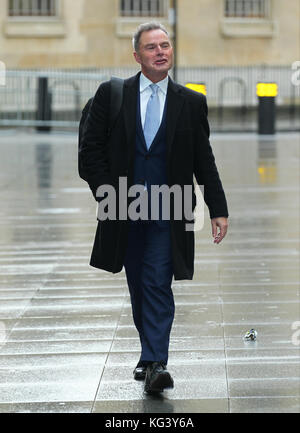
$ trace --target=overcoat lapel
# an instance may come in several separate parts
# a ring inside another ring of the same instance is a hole
[[[167,94],[167,104],[166,123],[167,123],[166,127],[167,155],[167,165],[169,161],[170,155],[172,149],[172,145],[174,137],[176,127],[178,123],[178,118],[183,107],[184,102],[184,98],[181,93],[180,86],[176,85],[169,77],[168,91]]]
[[[139,82],[140,72],[137,75],[126,80],[125,79],[123,96],[124,100],[124,110],[123,110],[125,126],[126,136],[126,140],[128,144],[128,163],[130,164],[134,157],[135,147],[136,122],[137,99],[137,95]]]

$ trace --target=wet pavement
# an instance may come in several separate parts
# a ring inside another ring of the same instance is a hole
[[[70,134],[39,134],[10,131],[1,131],[0,190],[0,412],[143,412],[147,413],[230,412],[300,412],[299,207],[299,134],[283,134],[261,138],[256,135],[212,135],[211,140],[228,200],[231,227],[226,238],[221,245],[213,245],[209,218],[206,210],[204,229],[196,234],[196,273],[193,281],[177,281],[173,283],[176,306],[176,314],[170,342],[169,370],[174,378],[175,388],[158,397],[143,394],[143,383],[134,381],[132,372],[139,357],[139,341],[132,321],[129,297],[124,272],[114,275],[92,268],[88,265],[96,224],[96,206],[87,186],[77,175],[77,136]],[[250,328],[255,328],[258,334],[256,341],[246,341],[242,338]]]

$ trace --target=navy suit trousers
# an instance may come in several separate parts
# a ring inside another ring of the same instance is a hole
[[[130,223],[128,246],[124,264],[131,299],[133,319],[139,334],[142,349],[140,361],[162,361],[167,365],[170,334],[175,312],[174,298],[171,287],[173,272],[171,254],[170,224],[161,226],[153,221],[138,221]]]

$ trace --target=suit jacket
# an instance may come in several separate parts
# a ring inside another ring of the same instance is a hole
[[[195,175],[197,183],[204,186],[204,199],[209,211],[211,218],[228,216],[226,199],[209,140],[210,131],[207,119],[207,105],[205,96],[175,83],[169,78],[167,97],[166,128],[166,170],[168,186],[177,185],[193,185],[193,176]],[[114,186],[118,196],[119,177],[127,177],[128,188],[133,185],[136,127],[136,114],[140,72],[136,75],[125,80],[122,106],[113,131],[108,131],[109,119],[110,82],[101,83],[91,105],[84,128],[81,147],[79,153],[79,176],[88,182],[95,199],[97,189],[100,185],[107,184]],[[122,270],[127,245],[128,229],[128,220],[105,220],[98,223],[90,264],[95,267],[115,273]],[[194,266],[194,232],[185,230],[186,219],[176,220],[171,218],[171,236],[174,277],[177,280],[193,278]],[[196,198],[193,192],[193,208],[195,205]]]

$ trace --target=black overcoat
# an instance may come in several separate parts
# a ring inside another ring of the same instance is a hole
[[[170,78],[167,93],[166,131],[167,145],[167,158],[166,165],[168,185],[193,185],[193,175],[199,185],[204,185],[204,199],[209,210],[210,218],[228,216],[226,199],[209,140],[210,129],[207,119],[207,105],[205,96],[175,83]],[[122,106],[113,131],[108,131],[110,103],[110,82],[105,82],[100,85],[92,102],[84,128],[79,155],[79,176],[88,183],[95,198],[98,186],[106,184],[112,185],[118,193],[119,177],[127,177],[128,189],[133,183],[136,126],[136,111],[140,72],[136,76],[125,80]],[[98,222],[90,263],[91,266],[115,273],[122,270],[127,245],[128,229],[128,220],[118,219]],[[171,218],[171,239],[174,276],[175,280],[192,279],[194,271],[194,232],[185,230],[185,220],[175,220]]]

